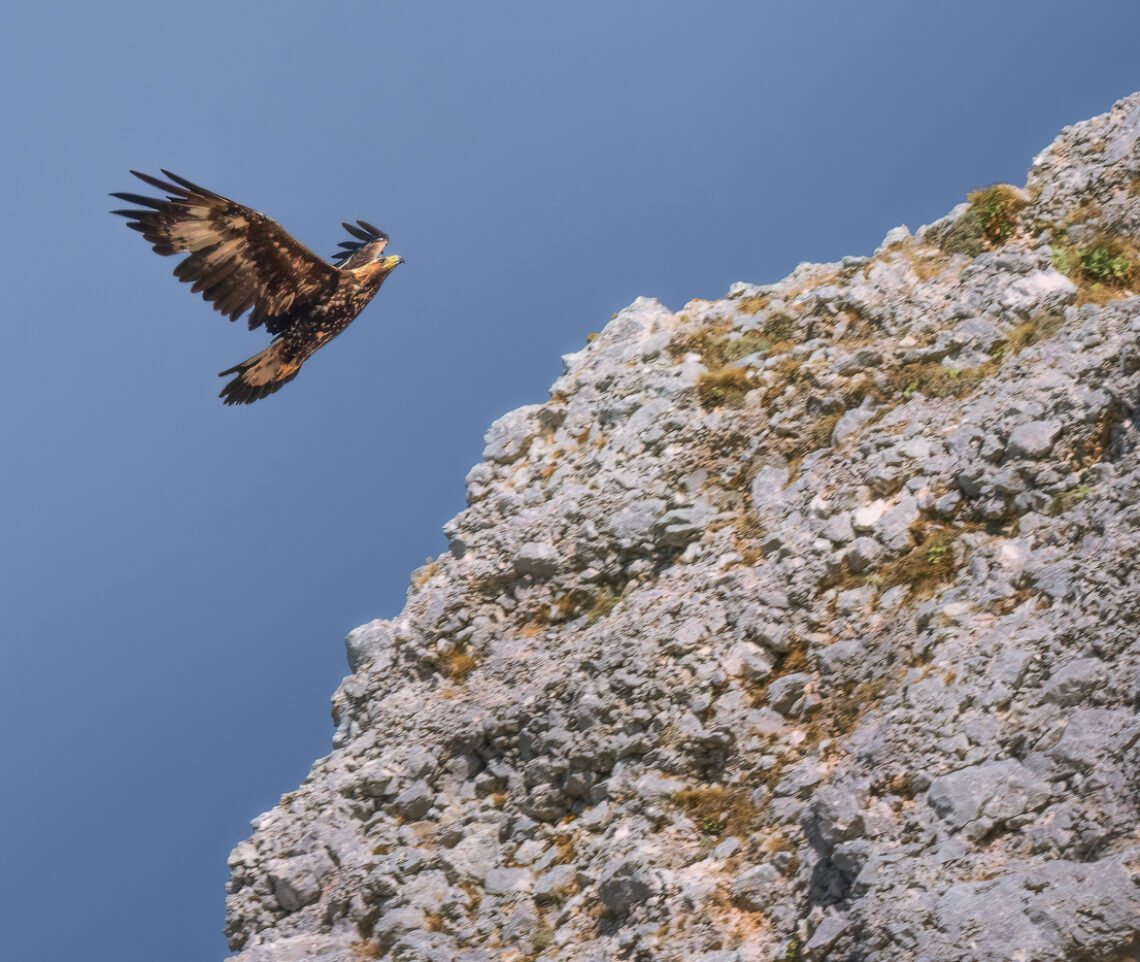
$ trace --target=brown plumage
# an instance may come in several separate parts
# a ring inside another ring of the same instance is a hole
[[[163,170],[172,183],[132,170],[132,174],[169,195],[164,200],[131,193],[111,194],[146,209],[118,210],[111,212],[128,218],[128,227],[139,231],[160,255],[186,254],[173,273],[233,321],[248,310],[250,330],[262,325],[275,338],[268,348],[219,375],[237,374],[219,393],[225,404],[248,404],[275,392],[295,377],[305,360],[347,327],[366,306],[391,271],[404,260],[398,256],[381,256],[389,236],[365,221],[343,225],[356,240],[341,243],[333,265],[321,259],[266,216]]]

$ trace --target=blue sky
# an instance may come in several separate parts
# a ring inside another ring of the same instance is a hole
[[[9,5],[0,24],[4,329],[0,374],[4,442],[3,632],[0,923],[8,959],[197,962],[227,954],[221,934],[227,852],[330,745],[329,697],[344,671],[342,636],[359,623],[398,612],[411,569],[445,548],[439,526],[463,507],[463,474],[478,460],[486,425],[511,407],[543,400],[565,354],[639,294],[678,308],[691,298],[721,296],[733,281],[774,281],[800,262],[870,252],[890,227],[936,220],[974,187],[1002,179],[1021,184],[1032,156],[1060,130],[1139,88],[1140,4],[1107,0],[1088,10],[1059,2],[632,2],[217,3],[76,3]],[[262,348],[267,338],[213,314],[115,217],[109,191],[138,189],[126,170],[167,168],[271,215],[321,255],[335,248],[344,218],[378,222],[406,260],[361,318],[281,392],[249,408],[223,408],[216,373]]]

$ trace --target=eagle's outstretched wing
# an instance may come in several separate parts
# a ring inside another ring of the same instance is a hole
[[[163,200],[130,193],[111,194],[146,209],[113,211],[129,220],[128,226],[140,232],[158,254],[190,253],[173,272],[182,282],[193,282],[192,291],[198,292],[220,312],[235,320],[245,311],[252,309],[248,321],[251,330],[264,323],[268,333],[276,335],[291,327],[294,306],[323,299],[336,288],[341,270],[318,257],[269,217],[163,170],[173,184],[133,170],[132,174],[169,195]]]

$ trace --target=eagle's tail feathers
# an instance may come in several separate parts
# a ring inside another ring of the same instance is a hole
[[[296,361],[287,361],[283,354],[283,341],[277,340],[263,351],[227,370],[220,372],[219,376],[239,375],[224,386],[219,396],[226,405],[252,403],[274,393],[295,377],[299,371],[301,363]]]

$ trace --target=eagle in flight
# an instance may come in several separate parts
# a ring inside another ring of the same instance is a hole
[[[267,216],[162,170],[172,183],[132,170],[134,176],[169,195],[164,200],[125,192],[110,195],[146,209],[115,210],[162,255],[189,254],[175,269],[173,274],[213,304],[214,309],[234,320],[250,309],[248,324],[251,330],[262,325],[275,338],[266,349],[218,376],[236,375],[219,394],[225,404],[248,404],[274,393],[296,376],[305,360],[352,323],[403,257],[382,254],[390,238],[381,230],[364,221],[342,224],[355,240],[342,242],[331,263],[319,258]]]

